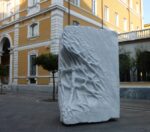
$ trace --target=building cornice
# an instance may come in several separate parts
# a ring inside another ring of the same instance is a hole
[[[37,16],[48,12],[56,9],[60,10],[64,12],[66,10],[64,6],[56,5],[51,5],[50,7],[40,11],[40,12],[33,14],[29,16],[24,17],[17,20],[6,25],[1,26],[0,29],[0,30],[13,25],[16,24],[18,24],[19,23],[27,20],[33,18]]]

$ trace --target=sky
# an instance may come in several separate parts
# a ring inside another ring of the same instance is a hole
[[[150,24],[150,0],[143,0],[144,12],[144,23],[146,24]]]

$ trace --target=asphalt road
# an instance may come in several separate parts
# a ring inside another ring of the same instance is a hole
[[[59,122],[59,112],[57,102],[50,102],[42,101],[49,98],[49,94],[47,93],[35,93],[37,94],[31,93],[8,93],[4,95],[0,95],[0,132],[150,132],[150,101],[140,100],[121,100],[121,117],[119,120],[115,121],[110,121],[106,123],[87,124],[83,124],[71,126],[66,126]]]

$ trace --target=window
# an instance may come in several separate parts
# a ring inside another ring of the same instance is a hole
[[[40,0],[28,0],[28,3],[29,7],[35,6],[39,1]]]
[[[132,32],[134,29],[133,23],[131,23],[130,27]]]
[[[128,19],[124,18],[124,30],[127,31],[127,20]]]
[[[75,26],[79,26],[81,24],[77,21],[73,21],[73,25]]]
[[[30,76],[36,76],[36,65],[34,65],[34,61],[36,57],[36,55],[30,55]]]
[[[12,5],[11,1],[7,1],[9,2],[6,2],[5,8],[4,17],[10,17],[8,16],[12,15],[13,11],[12,13]]]
[[[141,12],[139,10],[139,5],[137,1],[136,4],[136,9],[137,13]]]
[[[36,56],[37,55],[31,54],[33,55],[29,55],[29,80],[30,84],[35,84],[36,82],[36,78],[35,80],[36,74],[36,65],[34,63]]]
[[[117,12],[115,14],[115,25],[118,26],[119,26],[119,16]]]
[[[127,0],[120,0],[123,2],[126,4],[127,4]]]
[[[97,0],[92,0],[92,13],[95,15],[97,15]]]
[[[7,16],[10,16],[11,14],[11,3],[9,1],[6,6]]]
[[[71,0],[71,4],[72,3],[77,6],[80,6],[80,0]]]
[[[35,5],[39,2],[37,0],[32,0],[32,5]]]
[[[39,4],[40,0],[28,0],[28,16],[36,13],[40,11],[40,2]]]
[[[137,26],[136,29],[139,30],[139,26]]]
[[[109,9],[106,5],[104,8],[104,19],[105,21],[109,21]]]
[[[30,38],[31,37],[35,37],[39,35],[39,24],[38,23],[34,23],[30,25],[28,31],[28,37]]]
[[[130,8],[133,8],[133,2],[134,1],[130,0]]]

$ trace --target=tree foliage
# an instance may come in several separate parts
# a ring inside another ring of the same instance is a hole
[[[129,71],[130,73],[131,64],[131,59],[129,54],[127,53],[122,53],[124,54],[120,54],[119,57],[119,64],[120,78],[121,81],[129,81],[130,77],[129,73],[130,75]]]
[[[120,64],[120,71],[125,72],[128,70],[129,70],[129,69],[131,65],[131,60],[129,54],[120,54],[119,57],[120,62],[119,60]]]
[[[54,72],[54,73],[58,71],[58,55],[54,55],[50,53],[48,54],[43,54],[39,56],[35,59],[35,64],[41,66],[46,70],[50,72]]]
[[[136,55],[137,57],[137,63],[138,75],[138,79],[141,81],[150,81],[150,52],[148,51],[138,51]],[[140,77],[141,75],[140,75],[142,72],[142,78]]]
[[[139,80],[137,81],[150,81],[150,52],[148,51],[144,51],[144,50],[142,51],[137,49],[136,52],[136,56],[134,58],[130,57],[130,54],[125,52],[125,53],[120,54],[119,56],[120,64],[119,62],[120,66],[120,80],[123,81],[129,81],[130,79],[130,73],[131,71],[132,75],[137,76],[135,77]],[[135,73],[136,71],[137,73],[137,74]]]
[[[52,72],[53,84],[53,100],[55,100],[55,74],[58,70],[58,55],[55,55],[50,53],[48,54],[43,54],[39,56],[35,59],[35,64],[39,66],[40,66],[44,67],[42,68],[50,72]]]

